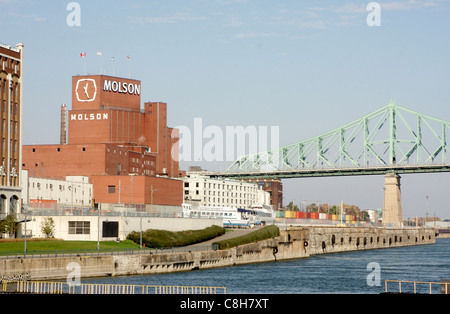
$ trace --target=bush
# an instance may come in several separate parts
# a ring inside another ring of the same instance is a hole
[[[177,232],[173,232],[161,230],[147,230],[142,233],[142,241],[145,246],[149,248],[165,248],[185,246],[202,242],[215,238],[224,234],[226,229],[218,226],[212,226],[202,230],[193,230]],[[126,238],[136,243],[140,244],[140,232],[132,232]]]
[[[222,249],[227,249],[241,245],[252,243],[272,238],[280,236],[280,232],[278,227],[274,225],[271,225],[245,235],[227,240],[222,241],[213,243],[213,245],[217,245],[219,249],[224,250]]]

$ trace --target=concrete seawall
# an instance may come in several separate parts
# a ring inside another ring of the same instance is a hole
[[[153,254],[74,257],[10,259],[0,260],[0,279],[7,280],[29,280],[38,281],[67,279],[74,270],[73,265],[78,266],[82,277],[94,277],[136,275],[168,273],[231,266],[291,259],[306,258],[312,255],[342,252],[388,248],[429,244],[435,243],[436,237],[433,229],[393,229],[330,227],[302,227],[282,231],[279,237],[226,250],[175,253]]]

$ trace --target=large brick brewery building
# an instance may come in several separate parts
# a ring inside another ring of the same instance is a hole
[[[22,84],[23,62],[23,44],[19,44],[14,48],[6,45],[0,44],[0,111],[1,115],[0,124],[0,154],[1,158],[0,165],[0,219],[6,215],[19,212],[20,208],[21,191],[20,176],[22,160],[21,149],[22,115],[23,91]]]
[[[174,178],[179,177],[179,166],[177,158],[171,158],[178,155],[178,130],[167,127],[167,103],[149,102],[141,110],[141,81],[101,75],[94,76],[76,76],[72,78],[72,110],[68,111],[64,104],[61,108],[61,142],[56,145],[31,145],[23,146],[23,169],[29,170],[29,176],[57,179],[63,179],[67,176],[87,176],[93,184],[95,203],[124,203],[180,206],[182,202],[182,181]]]

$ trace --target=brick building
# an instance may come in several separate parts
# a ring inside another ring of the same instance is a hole
[[[258,187],[267,192],[270,194],[271,206],[272,204],[274,211],[281,210],[283,207],[283,185],[280,179],[251,179],[246,181],[254,183],[257,183]]]
[[[129,182],[132,175],[134,179],[133,189],[139,192],[133,200],[125,198],[121,199],[121,203],[150,204],[151,200],[148,195],[152,194],[151,188],[160,190],[159,194],[168,196],[163,205],[179,206],[182,202],[182,185],[171,179],[179,177],[179,165],[177,160],[172,157],[172,151],[178,152],[178,130],[167,127],[167,104],[160,102],[148,102],[141,110],[141,81],[102,75],[74,76],[72,80],[72,109],[68,113],[64,104],[61,108],[61,143],[57,145],[28,145],[23,147],[23,168],[29,170],[30,177],[42,177],[56,179],[62,179],[68,176],[87,176],[94,185],[94,202],[115,203],[118,195],[113,195],[111,187],[117,185],[118,181]],[[157,198],[158,202],[164,201]]]
[[[23,50],[23,44],[19,44],[14,48],[6,45],[0,44],[0,106],[1,110],[0,129],[0,154],[1,158],[0,169],[0,219],[9,214],[14,214],[20,212],[21,187],[20,182],[20,177],[22,161],[21,147],[22,145],[22,98]]]

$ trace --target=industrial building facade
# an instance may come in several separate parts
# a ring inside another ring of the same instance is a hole
[[[270,204],[270,200],[269,193],[259,189],[257,184],[243,181],[233,180],[228,180],[212,179],[207,176],[195,175],[190,175],[184,179],[184,202],[190,204],[197,206],[229,207],[232,208],[248,208],[254,204]]]
[[[179,175],[179,166],[177,158],[172,158],[172,152],[178,152],[178,131],[167,126],[167,104],[160,102],[147,102],[141,110],[141,81],[102,75],[90,75],[88,76],[73,76],[72,81],[72,109],[68,111],[64,104],[61,108],[61,140],[59,144],[45,145],[23,145],[23,168],[29,171],[29,176],[54,179],[63,179],[68,176],[87,176],[94,187],[94,195],[95,203],[117,203],[119,194],[118,183],[122,182],[122,195],[121,203],[148,204],[152,202],[150,195],[158,188],[158,194],[167,195],[165,205],[180,206],[182,202],[182,182],[176,179]],[[132,188],[135,192],[134,198],[128,197]],[[116,193],[112,193],[112,186],[117,186]],[[160,201],[159,197],[155,195],[156,200]],[[133,178],[134,184],[130,186]]]
[[[22,155],[21,151],[22,141],[22,98],[23,52],[23,44],[19,44],[14,47],[0,44],[0,106],[1,110],[0,131],[0,154],[1,158],[0,171],[0,218],[10,214],[15,214],[19,212],[21,207],[20,201],[21,197],[20,177],[22,161]]]

